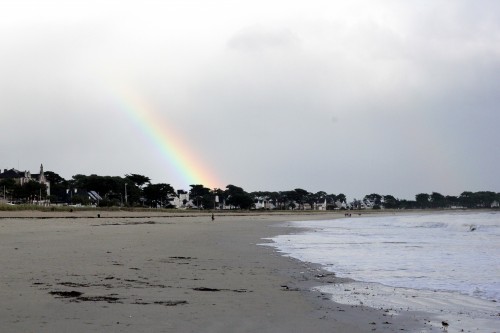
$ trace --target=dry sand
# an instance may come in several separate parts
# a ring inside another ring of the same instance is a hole
[[[173,214],[141,212],[100,212],[101,217],[97,218],[98,212],[0,212],[0,332],[355,332],[418,332],[425,324],[423,314],[404,312],[394,315],[386,309],[374,309],[361,306],[336,304],[312,287],[328,283],[341,283],[340,279],[313,266],[281,256],[272,247],[257,245],[265,242],[263,238],[294,231],[279,225],[285,221],[338,218],[344,214],[239,214],[217,215],[213,223],[209,214]]]

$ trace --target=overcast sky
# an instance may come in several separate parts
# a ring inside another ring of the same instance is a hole
[[[351,200],[371,193],[388,194],[412,200],[417,193],[439,192],[448,195],[459,195],[463,190],[500,192],[500,1],[476,0],[337,1],[331,0],[174,1],[128,0],[115,1],[5,0],[0,2],[0,168],[14,168],[37,173],[40,164],[69,180],[75,174],[124,176],[129,173],[145,174],[155,183],[166,182],[178,189],[190,189],[179,170],[167,160],[139,126],[121,111],[119,86],[125,86],[146,101],[158,124],[171,129],[200,163],[197,167],[210,170],[221,183],[204,185],[223,187],[232,183],[248,191],[305,189],[312,192],[345,193]]]

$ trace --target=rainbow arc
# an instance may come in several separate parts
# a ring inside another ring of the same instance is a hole
[[[182,137],[171,128],[154,112],[154,108],[150,106],[147,102],[135,93],[129,90],[120,94],[123,97],[119,99],[120,108],[137,128],[156,148],[164,160],[173,167],[186,185],[197,184],[201,184],[208,188],[219,187],[221,183],[204,163],[197,158],[195,152],[183,142]]]

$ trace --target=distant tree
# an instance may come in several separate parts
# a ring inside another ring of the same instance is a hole
[[[123,182],[124,184],[122,177],[99,176],[95,174],[92,174],[88,176],[79,174],[75,175],[70,183],[71,187],[88,191],[95,191],[102,196],[107,195],[119,194],[124,191]]]
[[[8,178],[4,179],[0,179],[0,186],[4,187],[4,186],[8,189],[13,189],[16,184],[15,180],[11,178]]]
[[[160,204],[164,206],[176,192],[169,184],[152,184],[149,177],[139,174],[126,174],[125,177],[101,176],[94,174],[88,176],[80,174],[74,175],[69,181],[52,171],[45,171],[45,175],[51,186],[51,200],[60,201],[66,197],[67,190],[78,190],[95,191],[104,198],[100,203],[104,205],[117,205],[127,200],[129,204],[134,205],[145,199],[147,192],[147,200],[152,205]],[[214,207],[215,197],[218,196],[221,203],[224,199],[227,204],[243,209],[252,208],[257,197],[272,203],[278,209],[303,209],[306,202],[312,207],[320,201],[326,201],[328,209],[334,209],[336,201],[347,202],[346,196],[341,193],[337,195],[324,192],[311,193],[306,190],[299,188],[289,191],[270,192],[266,191],[257,191],[250,194],[246,192],[240,187],[232,185],[227,185],[226,190],[205,188],[202,184],[191,185],[189,193],[192,200],[200,207],[210,208]],[[439,208],[453,206],[461,206],[469,208],[489,208],[494,201],[500,201],[500,193],[485,191],[474,192],[464,191],[458,196],[445,196],[437,192],[416,194],[415,200],[400,200],[391,195],[370,194],[364,197],[374,203],[374,208],[382,205],[387,208],[413,209],[418,208]],[[33,181],[20,185],[12,179],[0,179],[0,198],[5,194],[6,199],[25,201],[35,200],[46,197],[47,189],[43,184]],[[86,196],[80,197],[72,191],[74,203],[88,203]],[[358,200],[353,200],[353,208],[362,203]]]
[[[206,198],[205,200],[203,199],[207,196],[211,197],[210,196],[211,189],[207,188],[200,184],[194,184],[189,186],[191,187],[191,188],[189,192],[191,200],[196,203],[196,206],[201,209],[202,208],[204,200],[206,204]],[[206,208],[210,208],[210,204],[209,207],[204,207]]]
[[[479,191],[474,194],[477,207],[483,208],[487,208],[491,207],[491,203],[497,199],[496,193],[489,191]]]
[[[72,198],[72,204],[89,205],[90,203],[90,201],[88,197],[83,195],[74,195]]]
[[[385,195],[383,196],[384,202],[384,207],[388,209],[396,209],[400,207],[400,203],[398,199],[391,195]]]
[[[94,174],[88,176],[79,174],[74,176],[72,180],[68,182],[68,187],[70,188],[96,192],[105,199],[102,203],[104,205],[114,205],[123,204],[125,201],[125,185],[127,180],[118,176],[101,176]],[[129,199],[133,200],[136,198],[134,190],[131,186],[127,194]]]
[[[334,194],[328,194],[326,195],[327,203],[334,203],[336,201],[336,197],[338,197]]]
[[[473,208],[476,205],[474,193],[469,191],[465,191],[461,193],[459,197],[459,200],[462,206],[469,208]]]
[[[227,199],[225,200],[228,204],[241,209],[250,209],[254,206],[254,201],[251,195],[246,192],[240,187],[232,185],[227,185],[226,188],[225,195]]]
[[[358,210],[362,208],[362,201],[360,200],[358,200],[354,198],[352,202],[351,203],[351,209]]]
[[[50,182],[50,192],[51,196],[50,200],[53,202],[64,202],[66,195],[66,191],[68,188],[68,181],[66,180],[58,174],[54,172],[50,171],[44,171],[45,178]]]
[[[61,184],[67,182],[65,179],[58,174],[52,171],[46,171],[44,172],[45,178],[52,184],[50,185],[57,184]]]
[[[429,194],[421,193],[416,195],[416,202],[418,207],[421,208],[428,208],[429,206],[429,198],[430,198]]]
[[[400,201],[399,199],[399,208],[404,209],[414,209],[418,208],[417,203],[416,201],[412,200],[401,199]]]
[[[293,191],[283,191],[281,192],[280,193],[280,197],[281,209],[286,209],[284,210],[291,209],[295,209],[296,205],[295,204],[291,205],[291,203],[293,203],[295,192]]]
[[[336,195],[334,194],[328,194],[326,195],[327,205],[327,210],[332,210],[336,208],[335,204],[336,200]]]
[[[279,203],[279,200],[280,196],[279,192],[270,192],[268,196],[268,198],[272,204],[276,207],[278,207]]]
[[[449,206],[459,206],[460,204],[459,198],[456,196],[448,196],[448,194],[445,198],[445,200]]]
[[[127,200],[126,200],[129,206],[139,206],[144,203],[143,202],[145,199],[143,189],[136,185],[138,184],[132,182],[128,179],[126,178],[123,183],[127,185],[127,190],[126,192],[127,196]]]
[[[30,180],[22,185],[14,187],[13,197],[20,199],[24,202],[28,202],[34,200],[40,200],[47,196],[47,188],[45,184],[42,184],[34,180]]]
[[[323,198],[327,196],[327,193],[324,191],[319,191],[315,193],[316,195],[317,196],[321,198]]]
[[[436,208],[442,208],[446,206],[447,204],[445,198],[442,194],[436,192],[432,192],[431,196],[430,194],[430,199],[431,207]]]
[[[9,196],[12,201],[14,199],[12,195],[16,192],[19,185],[17,185],[14,179],[1,179],[0,182],[0,190],[2,198],[5,194],[5,199],[8,200]]]
[[[123,180],[124,187],[126,183],[127,191],[127,202],[129,206],[138,206],[144,203],[145,198],[144,196],[143,189],[146,184],[150,184],[150,178],[146,176],[138,174],[126,174]]]
[[[134,183],[138,188],[142,188],[145,184],[150,183],[150,178],[146,176],[138,174],[128,174],[124,177]]]
[[[200,200],[200,204],[203,209],[215,209],[217,205],[216,201],[216,197],[220,198],[219,199],[219,204],[223,199],[224,201],[224,191],[220,189],[216,188],[212,190],[208,189],[209,188],[204,188],[203,193]]]
[[[311,209],[315,209],[316,205],[319,204],[324,204],[327,199],[327,193],[323,191],[319,191],[315,193],[309,193],[306,197],[306,201],[311,207]]]
[[[382,197],[381,195],[375,193],[371,193],[373,194],[367,195],[364,198],[365,201],[368,200],[374,204],[375,205],[379,206],[379,208],[380,208]]]
[[[161,183],[157,184],[149,184],[143,189],[145,198],[150,206],[155,207],[165,207],[169,205],[170,198],[176,194],[174,189],[170,184]]]
[[[294,191],[283,191],[282,194],[283,205],[284,209],[294,209],[298,206],[296,205],[297,199],[297,193]]]
[[[342,203],[347,201],[346,196],[342,193],[341,193],[336,196],[336,200],[341,202]]]
[[[311,209],[315,209],[316,205],[320,199],[322,197],[316,193],[313,193],[309,192],[305,197],[305,202],[308,203]]]
[[[297,188],[292,192],[293,200],[299,204],[299,209],[304,209],[304,203],[306,202],[307,198],[310,194],[308,191],[300,188]]]

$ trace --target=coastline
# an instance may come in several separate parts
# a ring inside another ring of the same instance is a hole
[[[11,332],[35,331],[40,332],[68,331],[79,332],[135,332],[140,331],[163,332],[329,332],[416,331],[426,325],[430,315],[416,312],[401,312],[396,315],[386,309],[375,309],[359,305],[345,305],[332,302],[328,295],[312,288],[328,284],[337,284],[343,281],[317,266],[282,256],[270,246],[257,245],[276,235],[295,232],[283,222],[302,220],[343,218],[343,212],[286,214],[217,214],[214,223],[210,218],[211,213],[181,214],[149,214],[145,217],[143,212],[103,212],[96,218],[97,211],[63,213],[22,211],[18,212],[0,212],[0,241],[2,252],[2,281],[0,311],[3,330]]]

